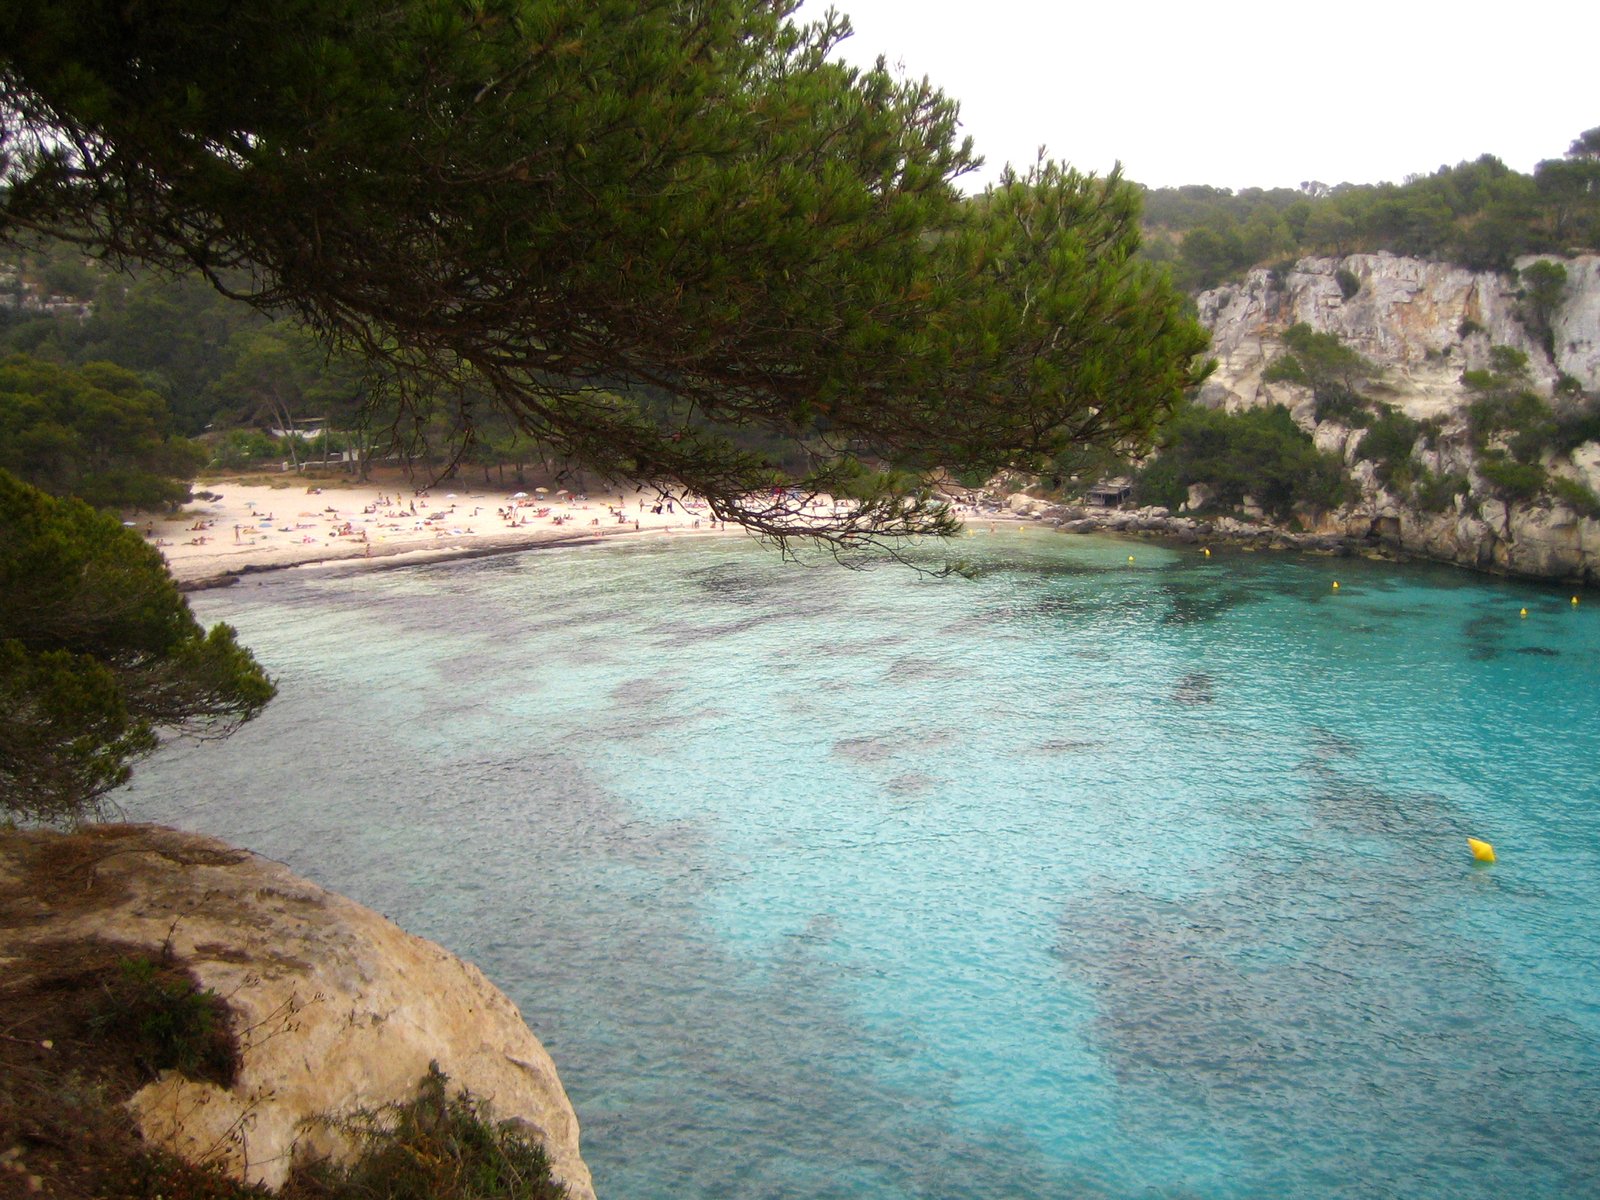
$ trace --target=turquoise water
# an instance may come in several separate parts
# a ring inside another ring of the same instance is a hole
[[[202,620],[230,619],[282,686],[267,714],[225,743],[165,749],[119,798],[129,814],[215,833],[277,858],[476,961],[514,998],[559,1063],[602,1200],[983,1197],[1600,1196],[1600,601],[1432,569],[1169,549],[1031,532],[970,538],[975,581],[793,565],[735,539],[574,549],[350,576],[297,574],[193,598]],[[1496,866],[1471,861],[1468,834],[1494,842]]]

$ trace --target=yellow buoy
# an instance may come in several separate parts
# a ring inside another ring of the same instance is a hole
[[[1332,590],[1339,590],[1340,586],[1339,581],[1334,581],[1332,585]]]
[[[1478,839],[1469,837],[1467,841],[1472,854],[1477,861],[1491,863],[1496,861],[1495,853],[1491,844]]]
[[[1133,563],[1135,560],[1134,556],[1130,555],[1127,560],[1129,563]]]
[[[1526,618],[1528,614],[1528,611],[1525,607],[1520,610],[1520,615],[1522,618]]]
[[[1205,548],[1203,551],[1204,556],[1209,557],[1211,556],[1211,552],[1209,548]],[[1576,597],[1572,603],[1577,603]]]
[[[1576,607],[1579,603],[1579,597],[1575,595],[1571,597],[1571,604]]]

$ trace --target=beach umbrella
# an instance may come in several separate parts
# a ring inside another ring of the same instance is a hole
[[[513,494],[512,498],[517,499],[528,498],[529,494],[524,491],[520,491]]]
[[[539,494],[547,494],[549,491],[549,489],[544,487],[536,487],[535,492]]]

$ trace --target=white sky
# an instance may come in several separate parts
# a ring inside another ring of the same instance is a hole
[[[963,125],[987,163],[966,189],[980,191],[1006,161],[1026,166],[1043,143],[1051,157],[1103,174],[1120,158],[1126,177],[1154,187],[1201,183],[1230,188],[1296,186],[1303,180],[1363,183],[1394,181],[1490,153],[1526,173],[1541,159],[1561,157],[1579,132],[1600,125],[1600,0],[1521,0],[1513,5],[1432,0],[1347,0],[1339,5],[1295,0],[1195,0],[1186,3],[1091,0],[832,0],[857,30],[839,51],[847,61],[868,66],[880,53],[914,79],[924,76],[961,103]],[[796,19],[820,19],[829,0],[806,0]]]

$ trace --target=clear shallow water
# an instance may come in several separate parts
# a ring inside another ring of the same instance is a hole
[[[131,816],[213,832],[275,857],[473,959],[512,996],[559,1063],[602,1200],[952,1197],[1596,1196],[1600,1183],[1600,601],[1421,568],[1160,549],[1030,532],[972,538],[976,582],[793,566],[735,540],[576,549],[362,575],[296,575],[193,598],[202,621],[229,619],[280,681],[280,699],[229,742],[164,750],[119,798]],[[1466,835],[1495,842],[1499,864],[1475,866]]]

